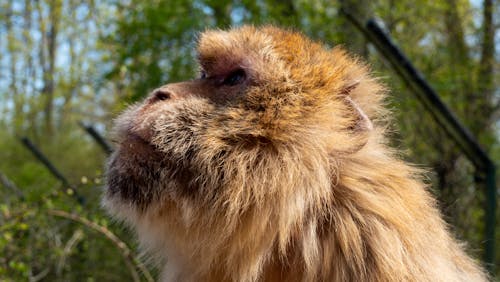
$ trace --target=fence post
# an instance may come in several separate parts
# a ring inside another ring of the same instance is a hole
[[[33,154],[57,179],[61,181],[63,188],[69,188],[73,190],[73,195],[77,200],[80,204],[84,204],[85,200],[83,196],[80,196],[74,186],[72,186],[64,176],[50,161],[31,141],[31,140],[26,137],[22,137],[21,140],[22,142]]]

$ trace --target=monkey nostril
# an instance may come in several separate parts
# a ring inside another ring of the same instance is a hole
[[[171,98],[171,94],[168,92],[164,90],[158,89],[159,90],[155,90],[153,94],[156,101],[160,101],[167,100]]]

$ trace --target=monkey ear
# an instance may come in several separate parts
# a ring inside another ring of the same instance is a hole
[[[356,132],[360,132],[371,131],[373,128],[373,124],[369,118],[364,112],[357,104],[357,103],[352,100],[348,95],[345,99],[348,105],[354,109],[354,111],[358,116],[356,122],[356,123],[350,128]]]
[[[360,80],[352,80],[345,83],[345,84],[342,89],[340,94],[343,96],[348,96],[350,95],[352,90],[353,90],[360,84]]]
[[[373,125],[370,119],[358,105],[350,96],[351,92],[360,84],[360,80],[354,80],[349,82],[345,85],[341,91],[341,95],[345,97],[344,98],[348,106],[352,108],[354,113],[358,114],[357,115],[356,123],[349,129],[351,129],[356,132],[362,132],[369,131],[373,129]]]

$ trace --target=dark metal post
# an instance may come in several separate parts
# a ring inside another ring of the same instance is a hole
[[[73,191],[73,195],[78,201],[81,204],[85,203],[85,199],[77,193],[77,191],[68,181],[63,175],[49,160],[27,137],[22,137],[21,140],[22,142],[33,154],[57,179],[61,181],[63,188],[71,188]]]
[[[396,72],[416,95],[421,102],[431,114],[435,120],[448,134],[462,150],[478,171],[484,175],[485,179],[484,183],[485,189],[485,234],[484,259],[489,271],[493,274],[495,263],[495,232],[496,210],[497,193],[496,188],[496,171],[495,164],[481,147],[474,137],[459,121],[443,102],[435,91],[427,82],[419,71],[414,67],[410,61],[382,29],[375,20],[371,19],[364,23],[360,22],[357,18],[346,10],[340,11],[371,41],[378,50],[389,62]]]
[[[85,123],[79,121],[79,125],[90,134],[93,138],[108,155],[112,153],[113,149],[111,145],[96,131],[94,127],[90,125],[86,125]]]
[[[8,177],[1,172],[0,173],[0,184],[1,184],[12,191],[23,201],[25,200],[24,194]]]
[[[484,260],[487,264],[486,266],[490,272],[490,273],[494,273],[495,261],[495,244],[496,213],[497,200],[496,181],[496,167],[492,162],[488,167],[486,171],[485,192],[486,192],[485,203],[485,245]]]

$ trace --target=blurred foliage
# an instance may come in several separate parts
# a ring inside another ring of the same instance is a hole
[[[440,200],[443,211],[457,236],[467,241],[478,257],[483,246],[483,191],[474,185],[474,168],[364,37],[340,13],[341,6],[355,13],[361,19],[374,16],[383,21],[388,32],[435,88],[446,103],[472,132],[497,163],[500,158],[498,135],[499,76],[498,37],[494,36],[498,25],[498,1],[440,0],[436,1],[352,0],[333,1],[207,0],[203,1],[77,0],[0,0],[0,160],[0,235],[0,281],[149,281],[157,272],[151,264],[149,272],[141,268],[133,237],[118,224],[111,222],[99,206],[106,154],[78,124],[79,120],[91,124],[104,136],[109,132],[112,117],[127,104],[139,100],[153,89],[167,82],[193,78],[197,75],[194,48],[197,34],[207,28],[224,28],[246,24],[274,24],[299,30],[329,46],[341,44],[369,61],[376,73],[392,91],[388,102],[395,114],[392,141],[396,147],[405,148],[404,158],[429,169],[429,184]],[[65,187],[19,142],[22,136],[28,136],[68,180],[72,187]],[[74,188],[87,199],[85,205],[80,205],[71,194]],[[497,240],[497,265],[500,260],[500,245]],[[134,252],[128,255],[123,246],[129,246]]]

